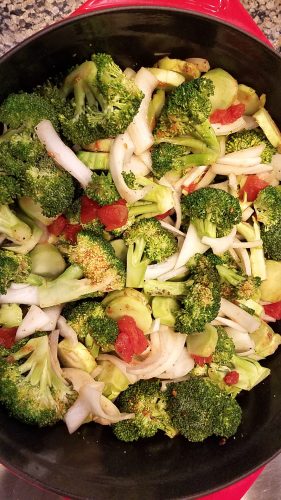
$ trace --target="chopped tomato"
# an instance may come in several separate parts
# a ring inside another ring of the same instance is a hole
[[[159,220],[165,219],[165,218],[173,213],[173,209],[171,209],[166,212],[162,214],[160,214],[154,217]]]
[[[62,233],[64,229],[67,224],[67,220],[65,216],[63,215],[59,215],[48,227],[48,232],[56,236],[60,236]]]
[[[125,361],[130,362],[134,354],[141,354],[148,347],[148,342],[142,330],[138,328],[134,319],[131,316],[125,315],[118,320],[118,325],[119,333],[117,339],[115,343],[115,347],[116,351]]]
[[[241,187],[240,192],[240,198],[243,199],[244,197],[244,193],[248,194],[247,195],[247,201],[255,201],[260,191],[269,185],[267,182],[261,179],[256,175],[248,175],[246,180],[243,186]]]
[[[77,235],[80,230],[81,232],[82,226],[79,224],[73,224],[67,223],[67,224],[63,232],[63,233],[65,237],[71,244],[75,244],[77,241]]]
[[[105,229],[108,231],[124,226],[127,222],[128,218],[128,209],[126,205],[126,200],[119,200],[112,204],[107,205],[100,207],[97,211],[97,215],[100,221],[105,225]]]
[[[81,201],[81,207],[80,220],[82,224],[86,224],[92,221],[97,218],[97,211],[99,207],[98,203],[93,200],[90,199],[86,196],[82,196]]]
[[[231,371],[225,375],[224,379],[223,379],[226,384],[230,386],[231,385],[235,385],[238,383],[239,379],[239,374],[237,371],[233,370],[234,371]]]
[[[269,304],[263,306],[264,308],[265,314],[266,314],[276,319],[277,320],[281,320],[281,301],[280,301],[278,302],[277,302]]]
[[[189,194],[196,190],[197,186],[197,183],[195,182],[191,182],[188,186],[184,186],[183,184],[182,189],[182,190],[188,193]]]
[[[9,349],[13,346],[15,342],[15,338],[17,330],[17,327],[10,328],[6,328],[2,327],[1,329],[0,327],[0,345],[4,347]]]
[[[245,105],[241,103],[237,104],[235,104],[226,109],[218,109],[213,112],[210,116],[210,122],[212,123],[229,124],[235,121],[243,115],[245,111]]]
[[[208,364],[212,362],[213,358],[212,355],[211,355],[207,357],[199,356],[200,355],[191,354],[191,355],[197,365],[198,364],[199,366],[203,366],[204,364]]]

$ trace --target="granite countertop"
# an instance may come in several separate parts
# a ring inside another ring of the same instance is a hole
[[[23,40],[46,26],[67,16],[84,2],[80,0],[0,0],[0,57],[11,48]],[[281,0],[241,0],[241,2],[249,12],[262,30],[272,43],[277,51],[281,52]]]

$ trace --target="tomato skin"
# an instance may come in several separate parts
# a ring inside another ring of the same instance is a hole
[[[133,355],[137,354],[141,354],[148,346],[148,341],[141,329],[138,328],[134,319],[128,315],[124,315],[117,321],[118,325],[119,333],[115,343],[115,350],[124,361],[128,362],[132,362]]]
[[[97,218],[98,214],[98,210],[99,206],[97,202],[91,199],[84,195],[84,196],[81,197],[81,204],[80,221],[82,224],[86,224],[92,221]]]
[[[118,228],[123,226],[127,223],[128,219],[128,209],[125,200],[119,200],[112,204],[101,206],[97,211],[97,215],[101,223],[105,225],[105,230],[110,231]]]
[[[276,319],[276,320],[280,320],[281,318],[281,301],[280,301],[273,303],[262,306],[264,307],[265,314],[266,314]]]
[[[239,374],[237,371],[233,370],[234,371],[231,371],[225,375],[224,379],[223,379],[226,384],[230,386],[232,385],[236,385],[238,383],[239,379]]]
[[[207,357],[199,356],[200,355],[191,354],[191,356],[194,360],[197,365],[202,366],[205,364],[207,364],[211,363],[213,359],[212,355],[211,355]]]
[[[171,209],[166,212],[162,214],[157,215],[154,217],[158,220],[160,220],[165,219],[165,218],[173,213],[173,209]]]
[[[235,104],[226,109],[220,109],[214,110],[209,119],[211,123],[229,124],[232,123],[242,116],[245,112],[245,105],[241,103],[237,104]]]
[[[56,236],[60,236],[62,233],[68,222],[67,221],[66,217],[63,215],[59,215],[47,228],[49,233],[50,233]]]
[[[63,233],[64,237],[72,244],[75,244],[77,241],[77,236],[78,232],[82,230],[82,226],[79,224],[73,224],[67,223]]]
[[[192,183],[187,186],[182,185],[184,186],[182,186],[182,190],[189,194],[196,190],[197,186],[197,183],[195,182],[190,182]]]
[[[17,327],[10,328],[6,328],[2,327],[1,329],[0,327],[0,345],[1,345],[6,348],[9,349],[15,344],[15,338],[17,330]]]
[[[244,197],[244,193],[248,194],[247,195],[247,201],[255,201],[260,191],[269,185],[267,182],[261,179],[256,175],[248,175],[246,180],[244,184],[241,188],[239,194],[241,199],[245,198]]]

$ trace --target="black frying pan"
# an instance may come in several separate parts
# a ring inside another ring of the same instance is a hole
[[[23,478],[28,479],[58,493],[77,498],[90,499],[120,499],[149,500],[185,497],[192,498],[214,491],[243,477],[268,461],[281,450],[281,354],[277,353],[264,363],[272,369],[272,375],[248,394],[244,393],[238,398],[243,410],[243,421],[235,438],[230,440],[222,447],[214,437],[201,444],[192,444],[180,436],[171,440],[159,434],[155,438],[134,444],[125,444],[116,440],[108,428],[97,425],[86,425],[70,437],[63,423],[49,429],[39,429],[27,426],[8,417],[4,410],[0,410],[0,461]],[[280,89],[281,73],[281,58],[265,44],[226,23],[217,20],[210,16],[197,14],[179,9],[154,7],[127,7],[100,11],[67,20],[45,30],[14,49],[0,60],[0,101],[9,93],[21,89],[30,89],[51,75],[65,70],[75,63],[83,61],[94,51],[104,51],[110,53],[121,66],[152,65],[159,53],[170,54],[175,57],[206,57],[213,66],[221,66],[244,83],[254,87],[258,92],[267,94],[267,107],[277,122],[281,123]]]

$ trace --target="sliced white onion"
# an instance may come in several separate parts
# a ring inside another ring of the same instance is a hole
[[[187,269],[186,266],[182,266],[182,267],[176,269],[172,269],[172,270],[166,273],[159,276],[158,275],[158,280],[161,281],[165,281],[170,280],[179,276],[186,273]]]
[[[76,368],[62,368],[62,373],[65,379],[71,382],[72,385],[75,391],[79,392],[82,386],[86,384],[88,384],[94,382],[92,375],[91,375],[83,370]],[[104,385],[104,383],[95,381],[97,385],[95,386],[98,387],[102,392]]]
[[[18,328],[16,334],[16,340],[19,340],[33,334],[37,331],[40,331],[43,327],[48,321],[48,317],[46,313],[36,305],[31,305],[21,324]]]
[[[226,156],[219,158],[216,162],[216,164],[218,164],[241,167],[250,167],[255,166],[261,163],[261,158],[260,156],[247,158],[229,158],[227,154]]]
[[[76,155],[69,147],[65,145],[57,133],[52,124],[49,120],[43,120],[35,127],[35,131],[41,143],[45,146],[48,153],[57,164],[72,175],[81,185],[85,189],[92,177],[92,172]]]
[[[44,325],[43,330],[44,331],[53,331],[56,327],[58,319],[60,315],[62,309],[62,305],[56,305],[58,306],[53,306],[46,308],[42,309],[44,312],[48,317],[48,322]]]
[[[234,227],[230,233],[226,236],[219,238],[212,238],[204,236],[201,240],[203,244],[204,244],[212,248],[214,254],[219,255],[225,252],[231,247],[233,247],[233,243],[235,238],[236,232],[236,227]]]
[[[240,255],[242,267],[247,276],[251,276],[252,275],[251,264],[249,255],[246,248],[237,248],[236,250],[238,254],[239,255]]]
[[[153,320],[150,330],[150,334],[151,333],[159,331],[161,324],[160,318],[155,318],[157,319]],[[150,351],[150,346],[149,349]]]
[[[234,248],[250,248],[261,247],[263,243],[262,240],[258,240],[249,242],[245,241],[241,242],[243,241],[235,240],[232,246]]]
[[[235,160],[241,160],[258,157],[261,155],[264,150],[265,146],[265,144],[260,144],[260,145],[243,149],[231,153],[227,153],[225,156],[220,158],[220,163],[222,159]]]
[[[230,174],[229,177],[229,186],[235,194],[237,196],[238,196],[237,192],[238,186],[237,182],[237,178],[234,174]]]
[[[134,79],[136,75],[136,73],[132,68],[128,67],[126,68],[125,68],[123,72],[127,77],[127,78],[132,79]]]
[[[226,191],[224,192],[229,192],[229,181],[227,180],[222,182],[211,184],[208,186],[215,189],[220,189]]]
[[[176,235],[185,236],[185,233],[181,231],[175,227],[173,225],[169,224],[163,220],[160,220],[160,224],[166,229]]]
[[[142,67],[136,74],[134,81],[138,88],[144,93],[144,97],[140,105],[138,112],[129,126],[127,130],[135,147],[135,154],[139,155],[150,148],[153,145],[154,141],[153,135],[150,130],[147,117],[148,113],[148,108],[152,94],[158,83],[157,78],[146,68]]]
[[[78,338],[76,333],[74,329],[68,324],[66,320],[63,316],[59,316],[58,320],[57,321],[57,326],[59,330],[61,336],[69,340],[74,344],[78,344]]]
[[[272,171],[272,165],[268,164],[263,164],[259,163],[254,166],[246,167],[248,166],[237,166],[215,163],[217,164],[212,165],[211,169],[215,174],[224,175],[234,174],[235,175],[249,175]]]
[[[24,288],[30,287],[30,285],[25,283],[11,283],[10,288],[10,290],[20,290]]]
[[[254,211],[250,206],[246,208],[242,213],[242,221],[246,221],[253,215]]]
[[[235,346],[235,351],[240,354],[239,355],[255,348],[255,344],[248,333],[242,332],[236,329],[230,327],[226,327],[225,329],[228,335],[233,341]]]
[[[188,350],[184,347],[179,357],[169,370],[167,370],[161,374],[159,376],[160,379],[178,379],[183,377],[189,373],[194,367],[194,360],[188,352]]]
[[[260,320],[250,314],[236,305],[232,303],[224,298],[221,298],[220,314],[222,313],[243,327],[250,333],[252,333],[258,329],[260,325]]]
[[[97,359],[97,361],[109,361],[119,369],[128,379],[130,383],[135,383],[138,379],[138,377],[132,374],[127,372],[127,363],[126,363],[116,356],[115,355],[107,354],[100,354]]]
[[[150,150],[147,150],[138,156],[138,157],[147,167],[151,172],[152,169],[152,161],[151,154]]]
[[[248,130],[254,129],[258,127],[258,123],[257,122],[253,116],[249,116],[245,115],[243,117],[245,124],[245,128]]]
[[[191,257],[193,257],[197,252],[202,254],[206,252],[210,247],[207,245],[202,243],[193,224],[190,224],[182,247],[175,266],[175,270],[185,265]]]
[[[141,176],[145,176],[149,174],[151,170],[149,168],[141,159],[140,157],[133,154],[128,162],[124,164],[123,171],[126,172],[133,172],[136,177]]]
[[[222,325],[230,327],[239,331],[243,333],[247,333],[247,330],[236,322],[229,319],[221,316],[217,316],[211,323],[213,325]]]
[[[233,248],[231,248],[228,250],[231,256],[235,262],[239,264],[240,262],[240,260],[236,252]]]
[[[159,184],[161,184],[171,189],[173,198],[175,212],[176,214],[176,219],[175,228],[178,229],[180,228],[182,221],[181,199],[181,194],[177,192],[169,181],[164,176],[159,180]]]
[[[161,275],[173,269],[177,260],[179,254],[175,253],[167,259],[161,263],[148,265],[146,271],[145,276],[145,280],[156,279]]]
[[[174,187],[176,191],[177,191],[181,190],[182,186],[188,187],[190,184],[194,182],[197,178],[202,176],[206,171],[209,168],[206,166],[197,166],[199,167],[194,167],[185,175],[174,184]]]
[[[246,122],[244,118],[245,117],[241,117],[229,124],[223,125],[219,123],[212,123],[211,125],[217,136],[223,136],[246,129]]]
[[[198,183],[197,185],[197,189],[198,189],[209,186],[214,179],[216,175],[211,169],[212,168],[209,168],[205,175],[202,178]]]
[[[127,133],[119,135],[114,141],[111,147],[109,158],[110,171],[115,185],[117,190],[122,198],[130,203],[134,203],[142,198],[150,191],[152,186],[147,186],[141,189],[135,190],[129,188],[126,183],[122,175],[123,168],[125,161],[128,161],[128,151],[132,151],[132,147],[133,145],[129,135]]]

